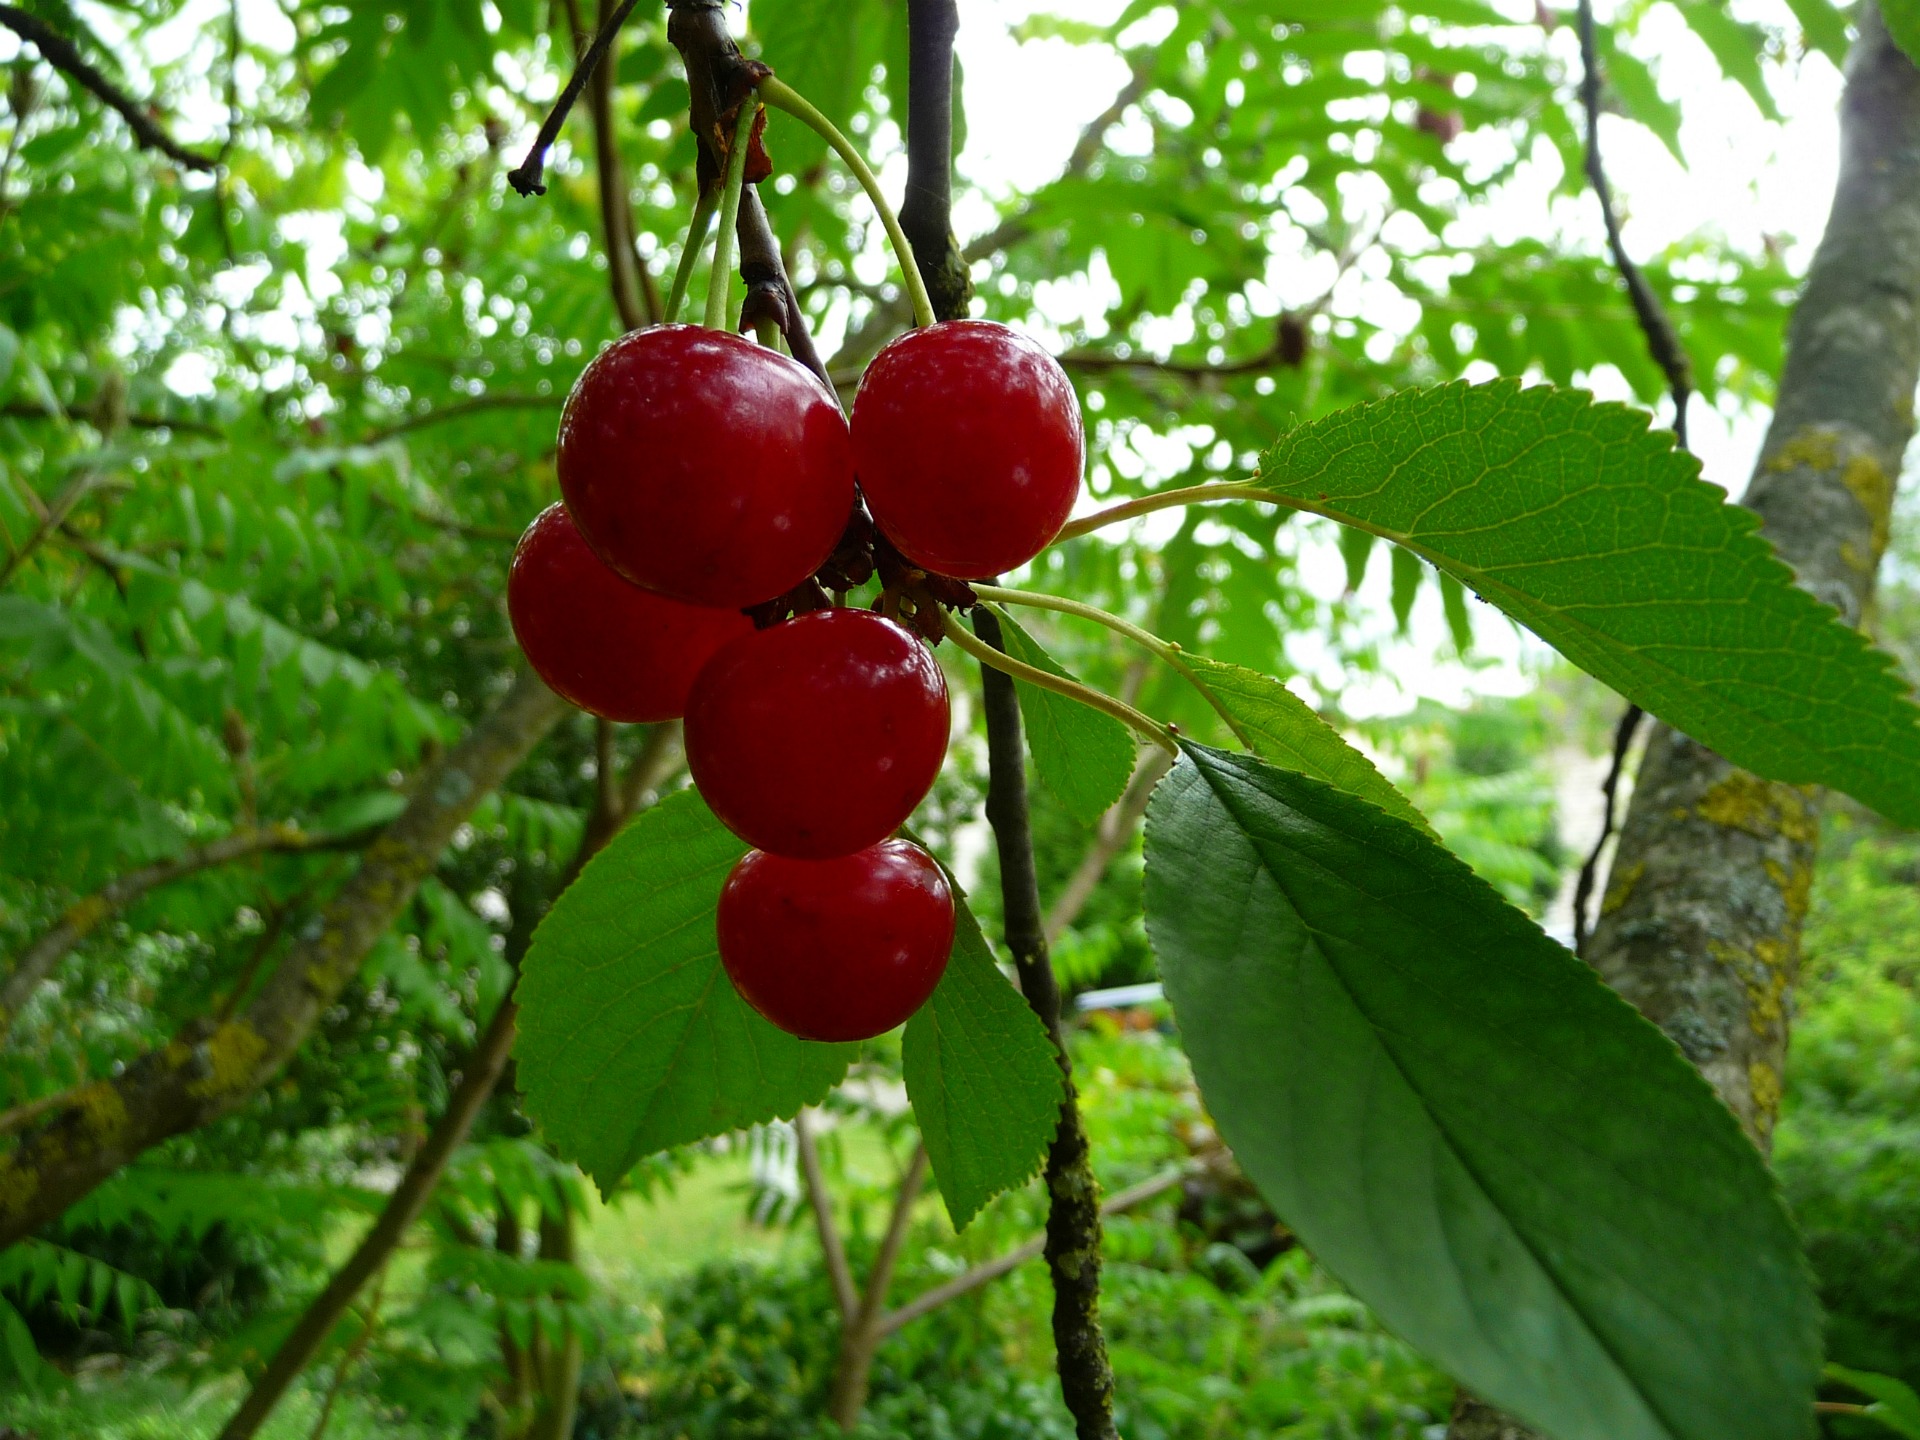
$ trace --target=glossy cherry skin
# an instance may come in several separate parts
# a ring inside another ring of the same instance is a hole
[[[890,841],[826,862],[794,860],[755,849],[738,862],[721,891],[716,920],[719,955],[741,997],[774,1025],[802,1039],[853,1042],[879,1035],[906,1021],[933,993],[949,960],[956,918],[950,888],[937,864],[923,849],[903,840]]]
[[[736,610],[784,594],[811,575],[834,549],[849,519],[854,497],[847,427],[839,408],[812,374],[791,359],[736,335],[675,324],[629,333],[592,360],[577,382],[560,420],[557,466],[562,495],[584,538],[608,565],[631,582],[684,602]]]
[[[794,858],[821,860],[865,849],[888,837],[909,817],[938,775],[947,747],[950,721],[945,678],[930,651],[903,626],[865,610],[833,609],[813,612],[727,644],[696,679],[686,711],[685,745],[689,769],[708,806],[732,831],[759,849]]]
[[[1084,457],[1083,428],[1075,394],[1061,366],[1033,340],[994,322],[958,319],[911,331],[883,347],[868,369],[857,395],[851,427],[855,471],[875,522],[904,557],[927,570],[964,579],[986,579],[1024,564],[1050,543],[1068,517],[1079,493]]]
[[[656,722],[682,716],[693,681],[714,654],[731,641],[753,633],[752,623],[738,611],[687,605],[632,585],[608,569],[587,546],[562,504],[555,503],[534,520],[517,545],[508,580],[508,609],[515,635],[533,668],[556,693],[584,710],[617,722]]]

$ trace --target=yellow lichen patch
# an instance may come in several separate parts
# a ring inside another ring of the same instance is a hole
[[[244,1088],[250,1084],[267,1049],[267,1041],[251,1026],[239,1021],[229,1021],[220,1025],[198,1050],[204,1055],[209,1073],[189,1086],[189,1093],[200,1099]]]
[[[86,1128],[94,1135],[104,1137],[116,1135],[124,1128],[127,1118],[127,1111],[123,1100],[110,1082],[102,1080],[86,1085],[73,1094],[70,1106],[82,1114]]]
[[[1748,1022],[1756,1036],[1765,1039],[1779,1033],[1784,1021],[1784,1005],[1792,971],[1792,952],[1787,943],[1777,939],[1760,939],[1750,951],[1722,941],[1709,941],[1708,949],[1711,957],[1737,977],[1746,993]]]
[[[1635,886],[1645,873],[1645,862],[1637,862],[1623,871],[1610,875],[1608,887],[1603,897],[1601,911],[1603,915],[1615,913],[1627,903]]]
[[[1739,830],[1764,840],[1780,835],[1797,844],[1812,844],[1817,837],[1817,821],[1807,795],[1799,788],[1763,780],[1745,771],[1734,771],[1710,788],[1694,808],[1699,817],[1723,828]]]
[[[1791,922],[1797,924],[1804,919],[1809,908],[1812,868],[1808,863],[1797,863],[1790,870],[1770,857],[1764,861],[1765,871],[1781,893]]]
[[[1749,1089],[1753,1100],[1756,1125],[1764,1135],[1770,1131],[1777,1115],[1782,1093],[1780,1075],[1773,1066],[1762,1060],[1755,1060],[1749,1063],[1748,1072]]]
[[[1888,540],[1894,486],[1893,479],[1875,459],[1866,455],[1857,455],[1847,464],[1841,476],[1842,482],[1861,506],[1870,522],[1873,549],[1876,556],[1883,552]]]
[[[1802,467],[1822,472],[1830,472],[1839,466],[1839,442],[1837,434],[1831,430],[1807,429],[1794,434],[1765,464],[1770,472],[1781,473]]]
[[[1864,576],[1870,574],[1877,566],[1877,557],[1864,554],[1851,541],[1841,543],[1840,555],[1844,564],[1856,574]]]

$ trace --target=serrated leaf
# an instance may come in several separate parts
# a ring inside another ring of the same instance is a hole
[[[1831,0],[1787,0],[1788,6],[1801,26],[1809,46],[1825,55],[1837,65],[1845,63],[1849,44],[1848,15]],[[1914,0],[1882,0],[1883,15],[1895,9],[1906,8],[1920,16],[1920,5],[1915,5]]]
[[[720,964],[712,921],[720,887],[746,846],[723,828],[693,791],[669,796],[630,825],[595,857],[542,921],[529,946],[516,994],[521,1007],[517,1070],[527,1109],[557,1151],[586,1170],[605,1194],[638,1160],[655,1152],[795,1112],[821,1099],[843,1075],[858,1047],[804,1042],[777,1029],[739,998]]]
[[[1050,690],[1016,680],[1028,744],[1038,777],[1069,813],[1084,824],[1093,824],[1121,797],[1131,777],[1137,748],[1128,727],[1110,716]],[[1064,679],[1073,677],[1000,607],[994,607],[1009,656]]]
[[[1731,15],[1722,0],[1675,0],[1675,4],[1697,36],[1705,43],[1725,77],[1739,83],[1766,119],[1778,122],[1781,117],[1765,81],[1762,62],[1766,47],[1766,30],[1760,25],[1739,20]]]
[[[1280,681],[1256,671],[1189,653],[1181,657],[1218,709],[1224,711],[1237,738],[1263,760],[1331,784],[1381,808],[1422,829],[1429,829],[1427,819],[1367,758]]]
[[[1146,890],[1148,929],[1204,1100],[1239,1161],[1304,1244],[1399,1333],[1478,1393],[1561,1440],[1799,1440],[1808,1433],[1819,1340],[1817,1311],[1791,1223],[1760,1157],[1699,1074],[1656,1028],[1431,838],[1333,788],[1248,758],[1190,744],[1148,810]]]
[[[1346,572],[1346,590],[1350,593],[1357,592],[1364,582],[1367,568],[1377,537],[1366,531],[1348,527],[1340,527],[1338,539]]]
[[[1437,574],[1443,611],[1455,649],[1462,657],[1471,650],[1473,643],[1473,629],[1464,586],[1452,574],[1442,571]]]
[[[1062,1077],[1048,1033],[1018,991],[998,969],[975,917],[958,898],[954,950],[945,973],[930,1000],[908,1021],[903,1038],[904,1078],[928,1157],[955,1229],[963,1229],[994,1195],[1024,1183],[1039,1170],[1056,1129],[1062,1094]]]
[[[1647,427],[1646,414],[1582,394],[1508,381],[1409,392],[1337,413],[1291,432],[1264,454],[1256,484],[1288,504],[1367,529],[1416,551],[1631,700],[1743,767],[1784,782],[1832,785],[1908,826],[1920,823],[1920,720],[1890,662],[1832,610],[1801,589],[1758,532],[1758,519],[1699,478],[1699,462]]]

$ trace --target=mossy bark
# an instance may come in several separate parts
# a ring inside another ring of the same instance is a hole
[[[0,1249],[30,1234],[151,1146],[237,1109],[283,1066],[356,973],[372,947],[410,901],[460,826],[558,720],[566,706],[534,677],[524,673],[493,712],[420,777],[406,808],[367,849],[359,870],[293,942],[246,1009],[224,1021],[196,1020],[165,1046],[133,1061],[118,1075],[82,1088],[22,1135],[14,1148],[0,1158]]]

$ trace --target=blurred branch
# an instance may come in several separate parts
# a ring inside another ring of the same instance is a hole
[[[507,175],[509,182],[521,196],[544,195],[546,188],[543,182],[545,160],[580,95],[634,7],[637,0],[621,0],[606,17],[541,126],[522,164]]]
[[[1155,787],[1171,768],[1172,756],[1158,747],[1148,746],[1140,753],[1130,783],[1120,799],[1102,816],[1079,865],[1059,893],[1045,921],[1046,938],[1050,944],[1074,922],[1099,885],[1116,856],[1124,849],[1143,817]]]
[[[804,1108],[794,1117],[793,1125],[802,1173],[829,1277],[832,1285],[844,1332],[851,1329],[860,1308],[860,1298],[832,1211],[831,1193],[826,1183],[809,1114]]]
[[[481,396],[449,404],[392,422],[367,433],[358,443],[370,446],[422,429],[471,417],[476,414],[504,410],[560,410],[566,397],[558,395],[495,394]]]
[[[190,419],[147,414],[130,414],[120,418],[122,424],[134,429],[168,429],[182,433],[221,438],[225,433],[211,423]],[[95,424],[98,403],[93,407],[70,409],[64,417],[37,404],[15,401],[0,405],[0,418],[47,420],[58,422],[73,418]]]
[[[628,332],[660,322],[663,308],[636,247],[628,189],[618,146],[618,134],[612,104],[618,59],[617,28],[609,36],[603,60],[591,73],[588,95],[594,138],[598,197],[613,300],[622,325]],[[578,58],[584,63],[589,45],[581,24],[578,0],[566,0]]]
[[[0,982],[0,1040],[4,1040],[32,992],[68,952],[99,925],[154,888],[242,858],[262,854],[358,849],[371,843],[379,830],[367,829],[338,833],[310,834],[288,823],[237,831],[168,859],[124,873],[68,908],[51,928],[22,950],[11,971]]]
[[[928,1156],[924,1143],[917,1143],[897,1189],[889,1222],[868,1275],[866,1287],[850,1323],[843,1326],[827,1413],[844,1430],[854,1429],[865,1406],[874,1358],[884,1337],[881,1326],[887,1292],[910,1225],[913,1206],[919,1198],[928,1169]]]
[[[290,945],[246,1009],[223,1022],[197,1018],[166,1044],[131,1061],[117,1074],[84,1087],[0,1158],[0,1248],[35,1231],[149,1147],[235,1111],[281,1069],[359,970],[368,952],[410,902],[459,827],[565,713],[566,705],[529,673],[523,672],[492,711],[417,780],[405,810],[370,843],[358,869]]]
[[[1617,725],[1609,770],[1602,785],[1603,807],[1602,827],[1590,851],[1583,861],[1576,885],[1572,908],[1574,953],[1579,956],[1585,949],[1590,932],[1589,909],[1603,851],[1615,828],[1617,793],[1631,748],[1646,713],[1638,706],[1629,702]]]
[[[219,161],[181,146],[152,118],[147,107],[132,99],[85,59],[75,44],[41,19],[14,5],[0,5],[0,23],[36,47],[47,62],[99,99],[124,119],[141,147],[157,150],[185,168],[204,173],[217,173]]]
[[[878,1325],[883,1339],[912,1322],[1006,1274],[1041,1254],[1047,1241],[1044,1235],[1036,1236],[1012,1250],[963,1272],[952,1280],[926,1292],[882,1318]],[[1138,1207],[1180,1184],[1191,1168],[1182,1166],[1115,1193],[1100,1205],[1101,1217],[1110,1217]]]

